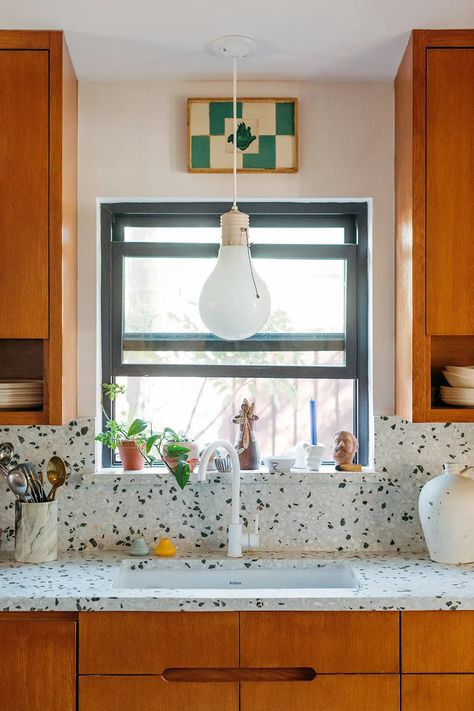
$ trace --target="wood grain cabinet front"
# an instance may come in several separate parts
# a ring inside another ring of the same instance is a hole
[[[176,683],[168,682],[159,676],[107,676],[89,677],[80,677],[79,686],[79,711],[239,711],[239,683]]]
[[[376,673],[397,674],[399,670],[399,614],[395,612],[267,612],[241,612],[240,623],[240,663],[242,667],[312,667],[317,674],[355,673],[360,674]]]
[[[151,612],[86,612],[79,615],[79,674],[84,675],[131,675],[138,674],[145,675],[162,674],[167,668],[218,668],[239,667],[239,612]]]
[[[0,380],[41,380],[43,384],[42,403],[34,402],[26,409],[19,402],[16,408],[0,409],[0,425],[66,424],[77,416],[77,390],[76,383],[77,361],[77,244],[76,233],[77,211],[77,82],[64,37],[61,31],[20,31],[0,29],[0,101],[1,117],[0,140],[0,252],[1,256],[0,303]]]
[[[74,620],[56,618],[54,613],[3,613],[0,620],[0,657],[3,661],[3,668],[0,677],[0,711],[76,711],[76,624]]]
[[[309,682],[245,682],[241,683],[240,702],[240,711],[387,711],[400,711],[399,690],[399,676],[382,674],[364,675],[345,674],[343,675],[322,675]]]
[[[474,422],[474,408],[446,404],[441,399],[440,387],[448,384],[443,374],[446,365],[470,365],[474,360],[474,312],[472,308],[474,297],[474,214],[472,207],[474,183],[474,30],[413,30],[395,81],[396,279],[396,414],[415,422]]]
[[[414,674],[459,673],[474,674],[474,611],[414,611],[403,612],[401,617],[402,639],[402,672]]]
[[[474,674],[407,674],[402,676],[402,711],[472,711],[474,707]]]

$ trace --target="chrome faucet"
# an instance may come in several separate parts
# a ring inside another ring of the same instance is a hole
[[[228,557],[242,557],[243,548],[256,548],[259,544],[258,519],[258,513],[255,519],[255,529],[254,533],[250,533],[247,528],[243,534],[241,522],[240,521],[240,465],[238,456],[234,447],[227,440],[217,440],[208,444],[201,457],[198,473],[198,482],[205,482],[207,477],[207,469],[211,455],[217,448],[222,447],[228,452],[231,459],[232,467],[232,491],[231,520],[228,531]]]

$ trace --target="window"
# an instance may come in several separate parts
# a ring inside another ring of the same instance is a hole
[[[365,203],[266,202],[241,202],[239,208],[250,215],[252,253],[257,270],[266,281],[272,297],[272,313],[263,331],[244,341],[226,342],[206,333],[198,311],[199,291],[215,263],[220,242],[219,216],[227,209],[227,203],[109,203],[101,206],[102,254],[102,382],[124,382],[128,391],[113,404],[105,403],[107,415],[126,420],[140,415],[151,421],[155,431],[167,426],[186,431],[203,444],[219,436],[234,441],[236,428],[231,421],[244,396],[256,401],[256,432],[262,456],[281,453],[298,441],[309,439],[309,398],[316,398],[318,417],[318,440],[329,446],[333,433],[340,429],[354,430],[360,441],[359,461],[367,464],[368,448],[367,335],[367,207]],[[104,466],[117,463],[104,447]]]

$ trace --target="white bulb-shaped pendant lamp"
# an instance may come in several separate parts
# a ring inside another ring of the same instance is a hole
[[[200,294],[199,309],[202,320],[210,332],[225,340],[242,340],[255,334],[264,326],[270,313],[271,299],[265,283],[255,270],[252,262],[248,236],[249,224],[249,216],[238,210],[236,192],[237,164],[237,59],[247,56],[255,48],[255,44],[250,38],[238,36],[226,36],[215,41],[214,48],[217,54],[233,57],[233,202],[232,209],[221,216],[222,243],[220,247],[216,266],[206,281]]]

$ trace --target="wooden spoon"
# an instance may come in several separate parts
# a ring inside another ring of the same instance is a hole
[[[47,478],[52,487],[47,497],[48,501],[54,501],[57,489],[64,484],[67,476],[65,463],[63,459],[57,456],[53,456],[48,462],[47,467]]]

